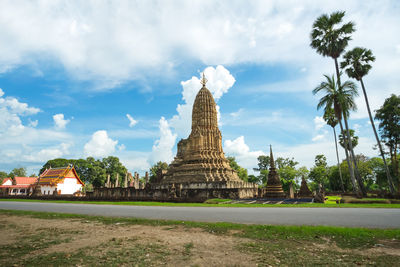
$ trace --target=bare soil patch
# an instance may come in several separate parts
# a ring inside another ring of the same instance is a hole
[[[353,248],[341,248],[330,238],[323,237],[319,242],[291,239],[279,239],[261,240],[239,237],[241,230],[230,230],[225,233],[213,233],[200,228],[192,228],[179,225],[159,226],[120,223],[106,224],[99,221],[80,219],[48,219],[0,214],[0,266],[97,266],[101,265],[110,266],[264,266],[284,266],[341,265],[349,266],[368,265],[395,266],[400,264],[400,242],[396,240],[381,240],[374,247],[365,249]]]

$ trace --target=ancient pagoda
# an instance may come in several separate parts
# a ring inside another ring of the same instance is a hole
[[[287,197],[283,190],[281,182],[279,175],[276,170],[272,150],[272,146],[270,146],[270,165],[266,190],[265,197],[268,198],[283,198]]]
[[[230,167],[229,162],[225,157],[222,147],[222,137],[218,126],[216,104],[211,93],[206,87],[207,81],[203,73],[201,81],[202,88],[199,91],[194,102],[192,112],[192,122],[191,133],[187,139],[181,139],[178,143],[176,156],[170,165],[168,172],[164,174],[160,180],[160,184],[172,184],[189,188],[242,188],[246,187],[256,188],[256,185],[252,183],[245,183],[238,177],[237,172]]]
[[[298,195],[301,198],[309,198],[313,196],[311,191],[310,190],[307,185],[307,183],[304,176],[303,175],[301,185]]]

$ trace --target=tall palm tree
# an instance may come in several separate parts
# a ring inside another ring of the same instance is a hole
[[[334,76],[331,77],[327,75],[324,75],[327,80],[323,82],[312,91],[314,95],[320,92],[324,92],[325,94],[319,101],[317,108],[319,109],[323,107],[325,114],[328,110],[333,108],[336,117],[339,123],[342,132],[343,132],[342,115],[349,113],[350,110],[355,110],[356,106],[354,102],[354,96],[358,94],[356,87],[354,83],[349,81],[344,82],[340,87],[336,82]],[[350,162],[348,152],[345,147],[346,161],[347,161],[354,193],[358,194],[358,188],[354,173],[353,165]]]
[[[354,23],[352,22],[345,23],[341,25],[345,13],[343,10],[338,12],[334,12],[330,15],[324,14],[317,18],[313,25],[313,28],[311,34],[311,47],[315,49],[320,54],[334,59],[338,87],[340,90],[341,86],[338,59],[345,49],[351,39],[351,35],[355,30]],[[353,160],[355,173],[361,190],[363,195],[366,196],[366,191],[362,180],[358,170],[357,162]],[[348,114],[343,114],[343,119],[345,124],[348,140],[351,140],[347,119],[348,119]],[[349,142],[350,146],[349,147],[350,152],[354,159],[355,159],[353,148],[351,142]]]
[[[380,152],[382,158],[385,166],[386,174],[391,194],[395,194],[395,191],[392,178],[385,158],[381,143],[379,139],[371,112],[369,104],[368,98],[363,80],[363,77],[368,74],[369,70],[373,67],[368,63],[375,61],[375,57],[373,55],[371,50],[364,48],[360,47],[356,47],[344,55],[344,61],[340,65],[341,68],[344,69],[348,76],[355,79],[360,82],[363,92],[370,120],[373,130]]]
[[[339,156],[338,151],[337,139],[336,132],[335,128],[338,123],[338,119],[335,116],[335,112],[332,108],[328,108],[327,110],[326,108],[323,117],[323,118],[328,125],[332,127],[334,135],[336,152],[337,162],[341,184],[343,194],[345,191],[344,186],[341,169],[340,164]]]

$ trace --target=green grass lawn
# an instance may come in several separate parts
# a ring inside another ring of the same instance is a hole
[[[340,197],[332,196],[328,196],[328,200],[325,204],[317,203],[291,204],[246,204],[238,203],[234,204],[230,203],[226,203],[226,200],[208,200],[209,203],[184,203],[162,202],[140,201],[78,201],[56,200],[46,200],[24,199],[0,199],[0,201],[9,201],[32,202],[61,203],[87,204],[110,205],[124,205],[147,206],[165,206],[188,207],[299,207],[316,207],[314,208],[323,207],[346,208],[400,208],[400,204],[374,203],[373,204],[367,203],[348,203],[336,204],[336,199]],[[216,204],[209,204],[210,202]]]

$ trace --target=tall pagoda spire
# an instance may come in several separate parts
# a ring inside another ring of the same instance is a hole
[[[207,82],[209,81],[205,78],[205,75],[203,71],[202,76],[202,78],[200,82],[202,85],[202,87],[205,87]]]
[[[275,163],[272,150],[272,145],[270,145],[270,168],[276,169],[275,168]]]
[[[265,195],[266,198],[270,198],[281,199],[286,197],[286,195],[283,190],[281,181],[278,172],[276,171],[274,159],[272,151],[272,147],[270,144],[270,166],[268,176],[267,185]]]

